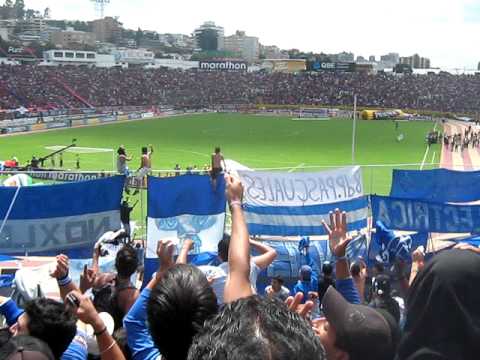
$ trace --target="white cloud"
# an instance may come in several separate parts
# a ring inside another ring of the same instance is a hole
[[[480,58],[480,50],[475,39],[480,32],[480,8],[477,0],[362,0],[337,0],[333,1],[317,0],[306,0],[302,2],[287,0],[268,1],[254,0],[233,1],[223,0],[196,1],[192,0],[176,1],[160,0],[112,0],[106,11],[107,15],[118,16],[127,27],[188,34],[197,26],[207,20],[212,20],[225,28],[227,35],[238,29],[246,30],[248,34],[258,36],[263,44],[275,44],[283,48],[298,48],[304,50],[329,52],[350,51],[362,56],[379,55],[394,51],[406,56],[415,53],[430,57],[434,66],[475,68]],[[25,0],[27,6],[40,9],[50,6],[54,18],[81,19],[90,20],[95,17],[94,5],[88,0]]]

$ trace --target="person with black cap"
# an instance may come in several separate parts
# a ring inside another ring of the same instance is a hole
[[[323,311],[325,318],[313,320],[313,328],[325,349],[328,359],[359,360],[390,360],[394,358],[400,334],[397,322],[387,311],[375,309],[365,305],[351,304],[337,291],[331,286],[325,294],[322,304]]]

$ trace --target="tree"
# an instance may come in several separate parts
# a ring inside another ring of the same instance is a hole
[[[5,3],[4,7],[12,8],[13,7],[13,3],[12,0],[6,0]]]
[[[218,34],[216,30],[212,29],[206,29],[202,31],[197,35],[197,41],[200,48],[204,51],[217,51],[218,49]]]
[[[25,5],[24,0],[15,0],[14,8],[15,16],[16,19],[23,19],[25,16]]]

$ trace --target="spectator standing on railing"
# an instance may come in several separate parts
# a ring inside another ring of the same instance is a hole
[[[225,160],[221,151],[220,147],[216,147],[211,157],[211,173],[212,187],[214,191],[217,189],[217,179],[222,173],[226,168]]]
[[[138,193],[140,188],[146,186],[146,176],[151,172],[152,164],[152,157],[154,150],[152,145],[149,145],[149,147],[142,147],[141,154],[142,152],[141,158],[140,167],[137,172],[137,188],[134,193],[134,195]]]

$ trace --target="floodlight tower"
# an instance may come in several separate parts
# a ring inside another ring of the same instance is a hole
[[[106,5],[110,3],[110,0],[90,0],[94,3],[96,12],[99,14],[101,20],[102,18],[103,20]]]

